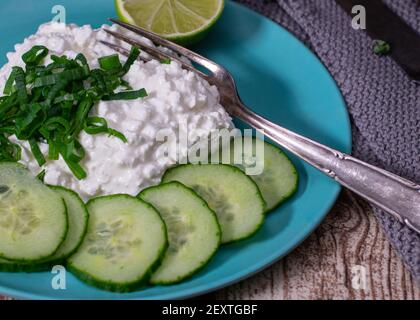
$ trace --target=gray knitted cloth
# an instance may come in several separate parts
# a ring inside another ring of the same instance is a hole
[[[352,122],[354,147],[353,154],[363,160],[420,183],[420,86],[414,85],[394,61],[388,57],[378,57],[372,53],[372,41],[365,32],[352,29],[350,19],[334,0],[237,0],[258,11],[282,25],[298,37],[314,51],[329,70],[339,86],[348,106]],[[416,280],[420,282],[420,236],[377,208],[373,209],[390,241],[405,262]],[[420,34],[420,2],[416,0],[386,0],[387,5]]]

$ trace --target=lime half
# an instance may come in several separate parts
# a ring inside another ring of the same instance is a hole
[[[158,34],[168,39],[183,45],[191,44],[201,40],[211,27],[219,18],[224,8],[224,0],[114,0],[119,18],[124,21],[138,26]]]

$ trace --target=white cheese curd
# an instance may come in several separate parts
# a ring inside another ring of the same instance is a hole
[[[22,161],[35,175],[45,168],[45,183],[67,187],[79,193],[85,200],[95,196],[122,193],[135,195],[144,188],[159,183],[162,175],[167,168],[175,163],[176,159],[162,158],[160,148],[165,142],[156,141],[156,134],[163,129],[178,136],[180,122],[188,123],[188,148],[195,144],[200,137],[207,137],[214,129],[233,128],[231,119],[219,102],[219,95],[216,87],[212,86],[192,72],[184,70],[177,62],[173,61],[169,64],[162,64],[156,61],[142,62],[137,60],[124,78],[135,89],[146,88],[149,97],[141,99],[122,101],[102,101],[92,108],[91,113],[105,118],[109,126],[123,133],[128,138],[128,144],[106,134],[89,135],[82,131],[79,139],[87,154],[81,163],[87,173],[87,177],[80,181],[75,178],[63,160],[49,161],[41,169],[31,153],[28,143],[12,137],[9,138],[22,146]],[[15,46],[15,51],[7,54],[8,62],[0,71],[0,89],[3,88],[13,66],[24,66],[21,56],[35,45],[44,45],[50,50],[50,54],[63,55],[73,58],[79,53],[84,53],[91,68],[98,68],[98,58],[116,52],[100,43],[99,39],[125,46],[129,49],[128,45],[120,43],[100,29],[94,30],[89,26],[66,25],[57,23],[48,23],[40,26],[37,32]],[[49,146],[41,142],[40,149],[47,156]],[[143,42],[151,45],[149,40],[130,33]],[[111,26],[111,30],[121,30],[116,26]],[[45,64],[52,62],[47,56]],[[120,54],[120,60],[125,61],[125,57]]]

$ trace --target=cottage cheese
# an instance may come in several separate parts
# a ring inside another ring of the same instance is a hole
[[[145,63],[136,61],[125,78],[134,89],[145,88],[150,96],[143,99],[124,101],[99,102],[93,109],[91,113],[106,118],[110,127],[122,132],[128,138],[128,143],[124,143],[118,139],[104,134],[90,135],[82,132],[79,139],[86,151],[86,157],[81,163],[89,175],[83,180],[79,181],[72,174],[63,160],[47,162],[44,167],[46,171],[45,182],[54,185],[60,185],[76,191],[85,199],[96,196],[120,193],[135,195],[144,188],[158,183],[164,171],[177,161],[172,157],[162,157],[162,146],[165,142],[156,140],[156,136],[162,129],[177,136],[181,130],[188,138],[187,147],[192,147],[200,138],[207,137],[212,130],[233,127],[230,117],[219,103],[219,95],[216,88],[194,74],[181,68],[180,64],[173,61],[168,65],[153,61]],[[86,56],[92,69],[98,67],[98,57],[116,53],[99,42],[100,39],[123,45],[100,29],[94,30],[89,26],[66,25],[55,23],[40,25],[39,31],[15,46],[15,51],[6,55],[9,61],[0,71],[0,88],[3,87],[13,65],[24,65],[20,57],[34,45],[43,45],[50,49],[50,54],[63,55],[73,58],[80,52]],[[22,146],[22,161],[35,175],[41,170],[32,155],[28,143],[9,138]],[[40,144],[41,150],[46,155],[48,148],[47,144]],[[149,40],[135,36],[151,46]],[[126,59],[121,55],[121,62]],[[116,25],[110,29],[117,30]],[[45,63],[51,62],[47,58]]]

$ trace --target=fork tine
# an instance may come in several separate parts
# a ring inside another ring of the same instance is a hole
[[[130,53],[129,50],[126,49],[113,43],[101,40],[98,41],[103,44],[120,53],[125,56],[129,56]],[[151,60],[152,59],[148,59],[140,56],[137,58],[145,62],[147,62]]]
[[[188,64],[183,61],[177,57],[163,52],[159,50],[145,45],[126,36],[116,32],[106,29],[102,29],[107,33],[120,40],[130,44],[138,47],[150,55],[154,58],[161,61],[168,59],[175,60],[181,64],[184,68],[188,70],[196,73],[203,78],[208,79],[208,75],[207,75]],[[117,45],[112,45],[115,46]]]
[[[111,18],[108,20],[120,26],[133,32],[149,39],[156,44],[166,47],[179,54],[184,56],[193,61],[203,66],[209,70],[215,73],[222,68],[222,67],[210,60],[192,51],[170,41],[154,33],[136,26],[126,23],[116,19]]]

